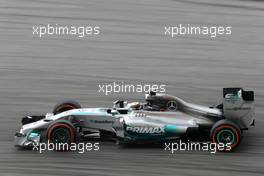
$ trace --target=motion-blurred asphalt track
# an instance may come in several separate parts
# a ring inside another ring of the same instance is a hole
[[[70,0],[0,0],[0,163],[0,175],[111,175],[116,176],[135,175],[230,175],[264,175],[264,109],[264,39],[263,35],[264,23],[264,1],[231,0],[219,1],[202,0],[200,1],[190,0]],[[211,154],[207,152],[178,152],[171,154],[160,148],[146,147],[119,148],[112,142],[103,142],[99,152],[90,152],[83,154],[79,154],[71,152],[48,152],[41,154],[31,151],[18,151],[13,146],[13,135],[20,127],[20,118],[24,115],[31,114],[43,114],[50,111],[55,103],[64,98],[78,99],[84,107],[111,106],[113,101],[119,98],[134,100],[143,100],[143,94],[134,93],[105,95],[98,92],[98,84],[110,83],[114,81],[123,81],[127,83],[149,83],[166,84],[167,93],[179,96],[195,103],[211,105],[220,101],[223,87],[242,86],[256,91],[256,126],[245,133],[243,141],[239,149],[233,153],[223,153]],[[185,24],[210,25],[232,25],[232,35],[213,39],[205,37],[177,37],[173,39],[163,35],[165,25]],[[84,38],[55,36],[40,38],[32,35],[32,25],[47,25],[47,23],[65,25],[98,25],[102,28],[100,36],[93,36]]]

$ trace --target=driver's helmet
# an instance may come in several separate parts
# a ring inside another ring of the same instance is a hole
[[[132,109],[137,110],[141,109],[141,104],[138,102],[131,102],[133,103],[129,103],[127,104],[127,108],[131,108]]]

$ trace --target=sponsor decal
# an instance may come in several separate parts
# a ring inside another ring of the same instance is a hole
[[[225,97],[228,101],[233,102],[235,102],[242,98],[242,90],[240,90],[235,94],[226,94]]]
[[[251,110],[251,107],[236,107],[232,108],[224,108],[227,110],[235,110],[233,111],[242,110]]]
[[[104,120],[90,120],[91,123],[106,123],[104,124],[114,123],[114,121]]]
[[[165,133],[165,131],[163,127],[126,127],[126,130],[132,132],[136,133],[151,134],[158,134]]]

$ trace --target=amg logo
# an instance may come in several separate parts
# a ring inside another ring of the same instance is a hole
[[[160,127],[126,127],[126,128],[127,131],[131,131],[137,133],[153,134],[158,134],[166,132],[164,130],[164,128]]]

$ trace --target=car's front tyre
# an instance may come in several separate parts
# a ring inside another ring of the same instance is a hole
[[[62,120],[52,124],[48,127],[47,134],[48,144],[56,145],[63,144],[68,145],[67,148],[59,149],[55,149],[58,150],[69,150],[70,145],[76,141],[76,132],[75,128],[71,123],[67,121]]]
[[[81,107],[81,105],[77,102],[73,100],[66,100],[64,101],[63,101],[55,105],[53,109],[53,114],[55,115],[69,110],[76,109],[80,109]]]

